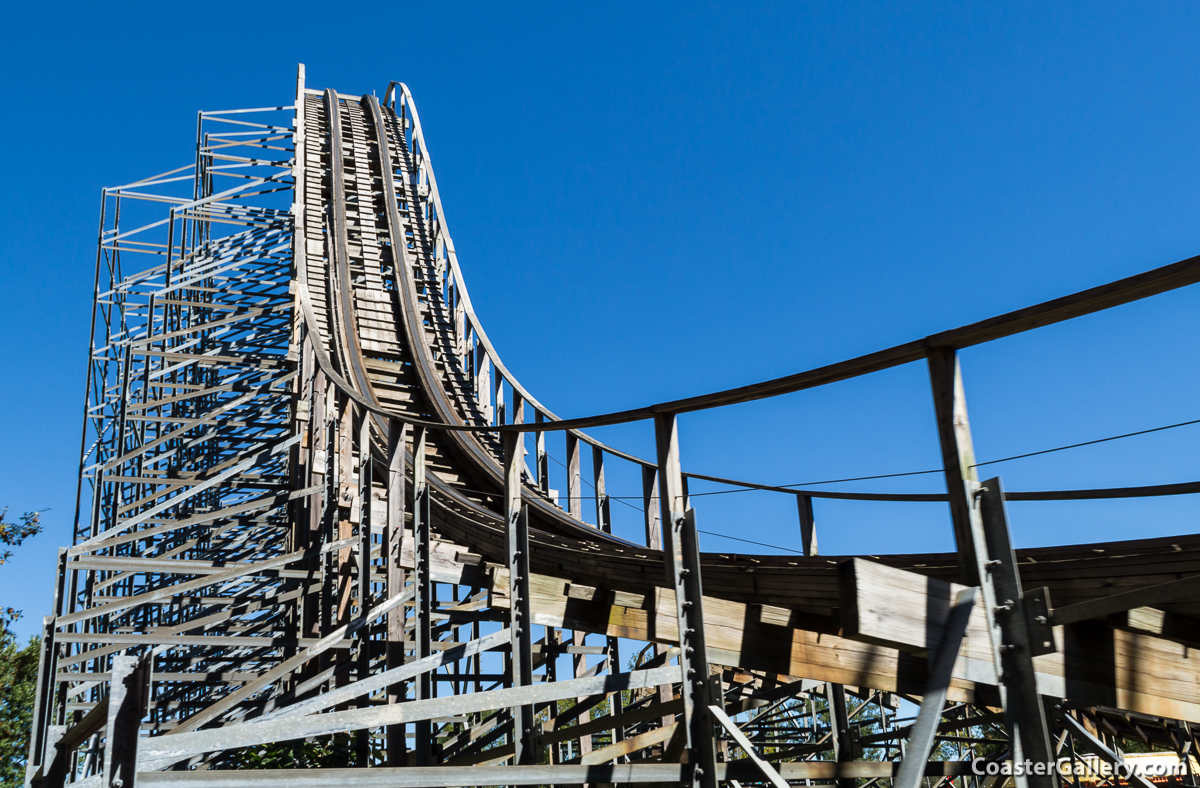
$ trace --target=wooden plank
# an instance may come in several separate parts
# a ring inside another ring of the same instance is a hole
[[[902,650],[790,626],[791,611],[705,596],[704,601],[706,638],[710,661],[721,665],[894,692],[922,693],[926,678],[924,663],[901,657]],[[1098,645],[1083,645],[1072,651],[1073,669],[1064,669],[1063,630],[1055,630],[1060,652],[1034,658],[1039,693],[1089,704],[1107,705],[1156,716],[1200,721],[1200,654],[1180,644],[1139,633],[1105,629],[1107,639]],[[657,589],[652,598],[639,596],[640,608],[614,604],[616,593],[599,588],[588,590],[568,580],[533,573],[531,584],[534,623],[666,644],[678,643],[674,597],[665,589]],[[994,704],[995,671],[987,636],[971,636],[979,627],[975,621],[956,663],[947,696],[950,700],[975,703],[978,696]],[[493,571],[492,589],[508,584],[502,568]],[[490,602],[498,607],[507,607],[507,599],[495,594]],[[928,643],[911,636],[904,650],[918,649],[911,642]],[[1095,679],[1099,671],[1112,678]]]
[[[680,723],[672,723],[665,726],[659,727],[595,750],[582,756],[581,764],[587,766],[608,763],[620,757],[627,756],[645,749],[651,746],[669,741],[678,729]]]
[[[664,667],[650,670],[557,682],[548,682],[536,685],[408,702],[394,705],[275,720],[252,725],[245,724],[145,739],[139,759],[140,769],[156,769],[198,753],[348,731],[368,729],[409,722],[426,721],[439,717],[461,715],[518,705],[549,702],[601,692],[644,688],[679,677],[679,667]]]
[[[360,769],[301,769],[208,771],[198,775],[194,772],[145,772],[138,775],[138,783],[144,788],[174,788],[202,782],[211,788],[242,788],[246,785],[287,788],[339,788],[348,784],[362,788],[453,788],[466,785],[489,786],[606,784],[611,785],[653,783],[664,785],[680,783],[685,766],[680,764],[636,762],[625,764],[509,766],[494,766],[484,769],[473,766],[412,767]],[[840,764],[828,761],[801,761],[777,764],[777,769],[784,779],[826,781],[838,778],[865,779],[890,779],[900,764],[890,761],[860,761]],[[719,781],[740,780],[750,782],[761,778],[758,768],[748,761],[718,764],[716,774]],[[972,776],[970,761],[929,762],[924,772],[931,777]]]
[[[942,639],[942,634],[957,595],[969,587],[895,568],[854,556],[839,565],[840,594],[842,634],[847,638],[923,653],[935,651]],[[988,643],[987,623],[982,606],[974,606],[964,638],[982,645]]]

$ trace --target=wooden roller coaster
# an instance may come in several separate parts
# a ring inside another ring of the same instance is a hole
[[[1018,786],[1081,783],[1044,763],[1125,766],[1129,742],[1175,754],[1174,783],[1192,785],[1200,696],[1200,536],[1013,550],[1004,501],[1131,497],[1200,493],[1200,483],[1099,490],[1011,492],[977,475],[957,350],[1200,282],[1200,257],[842,363],[744,387],[590,418],[559,419],[514,378],[487,337],[464,286],[412,95],[392,82],[382,98],[307,89],[301,66],[294,105],[200,114],[194,163],[103,193],[74,543],[60,551],[54,610],[46,617],[27,779],[31,785],[426,786],[807,784],[1000,787],[1004,763]],[[686,474],[676,416],[798,391],[913,362],[927,363],[948,491],[941,495],[838,493]],[[814,498],[947,501],[956,554],[816,556]],[[700,553],[689,478],[794,496],[804,554],[793,556]],[[642,542],[615,537],[605,473],[627,463],[642,480]],[[640,420],[653,421],[658,454],[645,460],[599,442],[581,430]],[[550,488],[552,444],[564,459],[565,493]]]

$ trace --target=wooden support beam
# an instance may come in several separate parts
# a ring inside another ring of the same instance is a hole
[[[610,671],[616,671],[621,667],[620,657],[619,638],[612,636],[607,636],[607,644],[606,655]],[[613,718],[619,717],[623,712],[623,694],[618,692],[608,695],[611,706],[611,714]],[[611,729],[611,742],[616,743],[624,739],[624,727],[619,724]]]
[[[987,596],[990,581],[995,601],[991,615],[998,626],[1000,643],[993,633],[993,642],[1000,653],[999,676],[1015,761],[1052,762],[1054,754],[1050,746],[1048,727],[1039,692],[1033,658],[1033,648],[1025,615],[1021,582],[1011,541],[1001,482],[998,477],[986,481],[979,489],[980,532],[976,532],[976,548],[986,560],[979,560],[981,574],[988,574],[983,587]],[[1056,788],[1055,776],[1034,774],[1024,777],[1034,788]]]
[[[684,702],[683,721],[692,772],[690,782],[694,788],[716,788],[716,756],[712,733],[713,720],[709,710],[713,695],[706,644],[700,557],[693,509],[686,509],[680,461],[677,418],[672,414],[659,414],[655,419],[661,518],[664,541],[664,562],[669,586],[674,589],[681,651],[679,661],[683,675],[682,694]]]
[[[430,493],[427,477],[427,461],[426,428],[417,427],[414,435],[413,458],[413,521],[415,550],[414,594],[415,600],[415,630],[413,634],[415,658],[419,660],[431,656],[433,593],[431,564]],[[415,729],[415,755],[417,765],[430,765],[433,759],[432,747],[433,731],[429,720],[419,720]],[[417,676],[415,694],[417,700],[433,699],[436,689],[426,672]]]
[[[400,606],[412,598],[414,590],[405,589],[369,611],[366,615],[348,624],[343,625],[303,651],[277,664],[269,670],[256,675],[239,689],[226,694],[175,726],[167,735],[178,735],[194,730],[217,719],[264,688],[288,675],[293,671],[334,648],[345,647],[345,641],[364,629],[375,619]],[[172,642],[169,638],[151,636],[150,642]],[[203,644],[207,637],[194,638],[190,644]],[[256,638],[239,638],[240,643],[228,645],[242,645]],[[271,647],[269,641],[263,647]]]
[[[337,449],[336,460],[338,467],[337,531],[334,538],[346,546],[337,551],[335,576],[337,588],[336,593],[337,604],[334,621],[338,626],[351,620],[355,575],[357,570],[350,541],[354,538],[354,513],[361,505],[361,488],[356,479],[356,463],[354,453],[356,405],[348,398],[340,397],[340,416],[337,428]]]
[[[371,574],[373,539],[371,526],[373,499],[373,467],[371,433],[372,415],[364,410],[361,416],[357,439],[359,501],[357,567],[356,585],[359,618],[367,617],[372,596],[372,578]],[[358,684],[371,676],[372,651],[370,627],[363,626],[358,633],[355,646],[357,654],[354,682]],[[369,733],[360,730],[356,735],[356,764],[363,766],[369,765],[371,761]],[[357,697],[359,707],[369,706],[369,699],[361,695]]]
[[[658,468],[651,466],[642,466],[643,507],[644,513],[645,543],[649,548],[659,550],[663,549],[663,539],[660,515]],[[669,685],[658,688],[658,703],[663,706],[672,699],[672,689]],[[654,649],[655,655],[661,655],[666,650],[657,644]],[[673,719],[665,717],[661,721],[664,727],[673,723]]]
[[[141,769],[156,769],[198,753],[363,729],[373,729],[397,724],[549,702],[593,694],[650,687],[679,678],[679,667],[669,666],[650,670],[500,689],[485,693],[470,693],[390,705],[275,720],[252,725],[237,725],[191,732],[174,736],[151,737],[143,742],[138,764]]]
[[[619,758],[627,758],[634,753],[639,752],[657,744],[663,744],[669,741],[677,732],[680,723],[671,724],[649,730],[590,752],[582,757],[581,764],[588,766],[608,763]]]
[[[236,565],[228,569],[211,568],[204,572],[198,571],[190,573],[206,575],[195,580],[183,582],[87,608],[58,618],[55,623],[59,627],[75,624],[100,616],[109,615],[191,592],[206,587],[249,575],[281,571],[281,568],[302,558],[305,554],[299,551],[253,563]],[[90,562],[100,562],[102,558],[83,558],[71,563],[72,568],[85,566]],[[137,559],[116,559],[118,563],[123,560],[129,564],[129,571],[137,571]],[[141,567],[152,572],[157,568],[152,560],[149,565]]]
[[[669,702],[666,707],[661,707],[656,704],[639,706],[631,711],[608,715],[591,721],[562,728],[557,726],[551,731],[544,731],[537,739],[543,744],[550,744],[570,740],[582,734],[591,734],[615,727],[619,729],[666,715],[672,716],[682,710],[682,699],[677,699]],[[602,696],[593,696],[589,703],[595,701],[596,705],[603,703]],[[621,693],[613,693],[612,697],[619,697]],[[624,735],[612,741],[624,740]]]
[[[39,770],[42,775],[40,788],[62,788],[70,765],[71,755],[77,748],[101,730],[107,725],[109,713],[108,709],[110,698],[106,697],[94,706],[77,722],[65,730],[58,731],[53,743],[47,739],[44,759],[44,763],[30,773],[30,784],[37,785],[36,778]]]
[[[849,721],[845,689],[842,683],[826,682],[825,689],[834,761],[841,763],[855,761],[855,748]],[[838,780],[839,788],[854,788],[854,781],[846,778],[842,778]]]
[[[773,766],[768,762],[736,724],[719,705],[712,705],[709,710],[713,717],[726,731],[743,750],[751,761],[775,788],[791,788],[788,784]]]
[[[962,581],[965,585],[979,585],[980,578],[975,559],[975,547],[971,520],[974,515],[974,503],[967,483],[979,481],[974,467],[975,457],[967,412],[963,383],[957,352],[948,346],[929,349],[927,358],[943,464]]]
[[[854,557],[839,564],[839,598],[842,634],[855,640],[923,653],[933,653],[943,641],[945,629],[956,599],[967,587],[896,568],[863,558]],[[981,607],[972,605],[973,614],[969,621],[969,638],[986,649],[988,636],[986,615]]]
[[[818,554],[818,544],[813,511],[812,497],[805,495],[797,495],[796,499],[798,508],[801,536],[802,553],[806,556],[813,556]]]
[[[1070,714],[1063,714],[1062,720],[1064,725],[1071,733],[1075,739],[1083,743],[1085,747],[1093,752],[1108,764],[1122,768],[1131,785],[1135,785],[1139,788],[1154,788],[1154,784],[1147,779],[1134,769],[1130,769],[1119,752],[1112,749],[1106,745]]]
[[[1012,549],[999,478],[980,486],[975,468],[975,457],[958,354],[952,347],[929,347],[927,357],[949,501],[962,579],[966,585],[980,587],[997,673],[1001,678],[1001,701],[1008,718],[1015,759],[1051,760],[1046,721],[1039,701],[1032,659],[1033,653],[1023,609],[1019,575]],[[1054,777],[1036,774],[1016,777],[1019,788],[1028,784],[1040,788],[1052,788]]]
[[[582,678],[588,675],[587,655],[583,653],[576,653],[572,657],[575,678]],[[579,736],[579,745],[581,755],[592,751],[592,736],[584,734]],[[573,641],[576,646],[582,647],[586,646],[586,632],[576,631],[573,634]],[[584,712],[577,717],[579,726],[590,721],[590,713]],[[619,666],[611,665],[609,669],[619,669]],[[582,705],[584,699],[580,698],[576,701]]]
[[[120,655],[113,657],[107,720],[107,728],[102,785],[106,788],[135,788],[138,769],[138,749],[141,721],[149,709],[151,656],[140,657]]]
[[[27,768],[27,775],[31,775],[45,762],[52,761],[55,755],[45,739],[50,720],[51,708],[55,695],[55,677],[58,673],[55,616],[45,616],[43,620],[37,676],[35,685],[34,706],[31,721],[31,730]]]
[[[860,622],[861,631],[879,636],[876,642],[865,643],[792,624],[793,611],[768,605],[747,604],[708,596],[704,598],[706,644],[711,662],[726,666],[919,695],[927,683],[924,669],[914,672],[911,659],[902,659],[900,651],[927,651],[936,646],[928,613],[949,609],[950,591],[964,588],[946,583],[943,591],[921,574],[907,573],[917,594],[904,593],[902,583],[888,593],[904,604],[878,607],[879,617],[896,616],[904,626],[870,630]],[[1167,640],[1133,632],[1106,630],[1109,634],[1105,645],[1088,642],[1075,651],[1077,663],[1068,670],[1063,651],[1035,658],[1039,693],[1087,705],[1107,705],[1160,717],[1200,721],[1200,652]],[[534,573],[531,583],[534,622],[661,644],[679,643],[674,597],[666,588],[644,596],[583,587],[577,582]],[[949,701],[995,704],[996,673],[986,619],[977,605],[948,693]],[[493,581],[506,589],[509,581],[500,569]],[[505,608],[508,599],[493,597],[494,604]],[[1062,627],[1058,627],[1054,638],[1062,643]],[[1097,679],[1101,668],[1109,678]],[[934,599],[924,597],[927,586]]]
[[[297,702],[252,720],[249,724],[258,724],[283,717],[298,717],[316,713],[356,698],[361,698],[377,690],[433,671],[462,659],[510,643],[511,630],[502,629],[478,639],[452,647],[441,652],[388,670],[384,672]]]
[[[506,545],[508,558],[510,613],[509,625],[512,632],[512,681],[514,687],[527,687],[533,684],[532,629],[532,614],[530,606],[530,569],[528,511],[522,500],[521,469],[523,462],[523,441],[520,433],[507,433],[503,436],[506,522]],[[536,749],[532,746],[534,706],[520,703],[512,708],[513,725],[514,763],[520,765],[537,763]]]
[[[404,535],[406,500],[404,464],[407,447],[408,424],[393,419],[388,421],[388,467],[386,480],[387,498],[386,523],[384,539],[384,554],[386,570],[386,593],[390,596],[400,592],[405,586],[405,572],[400,560]],[[388,613],[386,632],[386,662],[388,670],[394,670],[404,663],[405,612],[402,606]],[[405,726],[392,726],[387,731],[388,765],[395,766],[402,764],[407,745]],[[398,683],[388,686],[387,700],[390,705],[404,700],[404,685]]]
[[[958,592],[937,644],[926,690],[923,694],[919,713],[911,731],[900,771],[893,784],[893,788],[918,788],[923,777],[924,765],[928,760],[933,748],[955,663],[975,605],[976,589],[972,587]]]

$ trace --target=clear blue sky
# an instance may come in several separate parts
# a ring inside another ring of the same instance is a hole
[[[99,190],[191,161],[196,110],[290,103],[296,62],[307,63],[310,86],[380,93],[391,78],[408,82],[418,103],[457,249],[479,313],[508,365],[537,396],[564,416],[585,415],[733,386],[837,361],[1200,253],[1200,74],[1194,54],[1200,6],[1180,3],[1124,4],[666,4],[327,4],[207,4],[15,4],[6,15],[0,57],[8,93],[0,135],[0,502],[16,512],[48,506],[47,530],[0,570],[0,602],[25,608],[27,633],[50,604],[54,548],[70,539]],[[979,458],[988,459],[1199,417],[1196,288],[964,352],[966,387]],[[781,483],[936,468],[938,453],[925,368],[910,364],[863,380],[682,419],[682,453],[688,470]],[[1200,426],[997,466],[1010,489],[1135,485],[1200,479]],[[1019,546],[1193,532],[1200,500],[1186,497],[1117,502],[1012,504],[1009,509]],[[816,502],[821,553],[926,551],[953,547],[945,506]],[[793,502],[761,493],[696,498],[702,528],[795,548],[798,538]],[[600,431],[618,446],[650,453],[648,425]],[[856,489],[939,491],[938,476],[858,484]],[[705,536],[704,550],[753,551],[751,546]],[[612,494],[638,495],[633,477],[614,473]]]

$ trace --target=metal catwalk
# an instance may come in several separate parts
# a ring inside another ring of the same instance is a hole
[[[698,786],[832,782],[848,786],[1001,785],[972,771],[972,761],[1125,765],[1127,740],[1175,753],[1189,785],[1200,712],[1200,536],[1013,551],[1004,500],[1078,499],[1197,493],[1200,483],[1146,488],[1005,493],[998,479],[978,480],[957,350],[1200,281],[1199,258],[870,355],[744,388],[584,419],[560,420],[516,380],[487,338],[463,282],[413,98],[399,82],[378,98],[307,89],[301,66],[294,106],[200,113],[193,164],[103,193],[74,543],[60,552],[54,611],[46,618],[28,780],[35,785],[487,786],[646,783]],[[928,364],[948,491],[942,495],[832,493],[699,477],[795,498],[804,556],[699,553],[677,415],[797,391],[912,362]],[[947,500],[958,553],[859,557],[816,556],[814,499]],[[605,476],[641,479],[641,543],[616,538]],[[658,455],[644,460],[598,442],[581,429],[639,420],[654,422]],[[1019,786],[1079,782],[1038,771],[1013,778]]]

